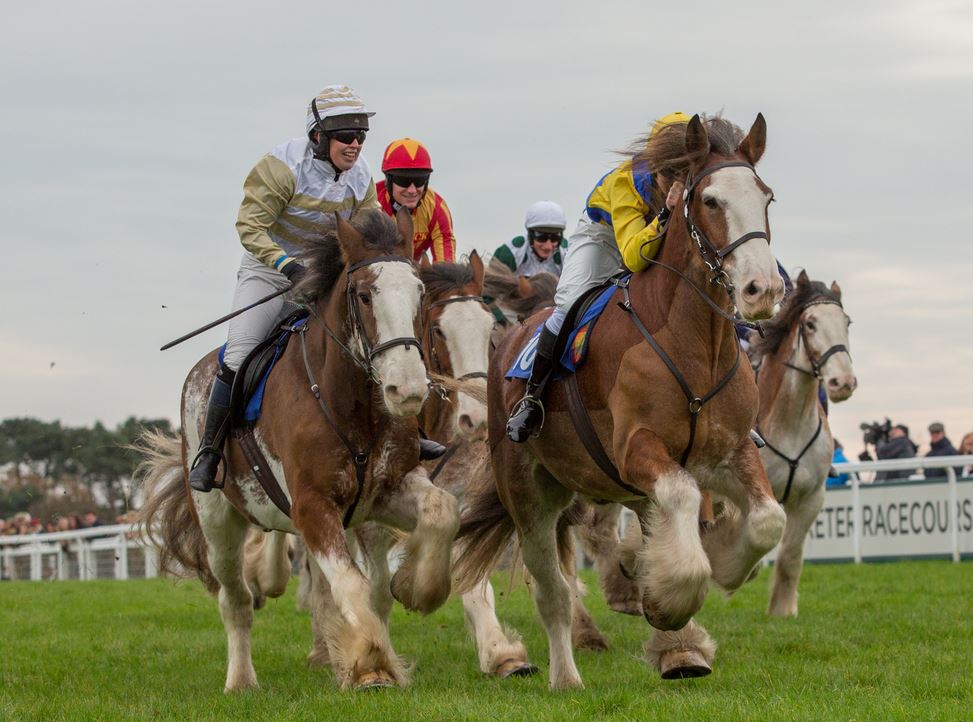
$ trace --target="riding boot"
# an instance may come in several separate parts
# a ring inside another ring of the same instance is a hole
[[[545,414],[542,399],[544,390],[551,375],[554,365],[553,358],[557,335],[544,326],[539,337],[530,376],[526,385],[526,393],[517,403],[511,412],[506,427],[506,435],[516,443],[523,443],[529,438],[538,434],[543,424]]]
[[[447,447],[436,442],[428,438],[421,428],[419,430],[419,441],[420,451],[419,458],[421,461],[437,459],[444,455],[447,451]]]
[[[214,381],[209,400],[203,436],[189,476],[190,487],[201,492],[208,492],[215,488],[215,478],[220,461],[224,459],[223,448],[227,430],[227,423],[234,372],[222,364]]]

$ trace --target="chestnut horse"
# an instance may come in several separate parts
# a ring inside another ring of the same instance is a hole
[[[407,684],[406,668],[391,648],[387,627],[373,609],[369,587],[346,542],[345,529],[372,520],[411,534],[407,554],[390,587],[407,608],[427,613],[439,607],[448,596],[450,549],[458,524],[457,500],[432,484],[420,463],[416,417],[427,395],[428,381],[415,330],[423,287],[411,261],[412,220],[402,213],[395,224],[379,211],[363,213],[354,226],[337,216],[337,229],[323,244],[302,255],[310,271],[300,287],[313,309],[303,332],[295,334],[267,381],[261,415],[254,433],[291,507],[289,515],[276,506],[260,486],[236,441],[229,441],[224,490],[204,494],[189,490],[187,465],[197,447],[210,386],[218,364],[215,350],[192,369],[183,388],[181,449],[171,440],[158,439],[148,453],[146,474],[147,500],[140,518],[152,530],[164,556],[198,576],[217,595],[230,649],[225,688],[228,692],[258,685],[249,649],[254,599],[243,573],[245,536],[251,527],[302,534],[310,561],[327,580],[328,590],[317,601],[328,608],[327,639],[337,678],[343,689]]]
[[[817,392],[822,385],[831,402],[847,401],[857,387],[849,349],[849,319],[842,306],[840,286],[833,282],[830,287],[812,280],[802,270],[794,289],[775,318],[764,327],[765,337],[756,342],[753,351],[762,356],[757,379],[760,396],[758,428],[768,445],[759,451],[775,493],[786,511],[787,521],[774,566],[769,613],[776,616],[797,616],[797,586],[801,571],[806,534],[823,506],[826,479],[832,464],[833,441],[827,419]]]
[[[509,409],[523,395],[523,384],[503,377],[544,317],[541,313],[503,339],[491,362],[488,384],[489,432],[495,483],[478,490],[465,513],[459,537],[466,545],[456,568],[462,588],[479,581],[515,531],[534,584],[534,597],[549,639],[551,689],[582,687],[571,649],[571,590],[559,563],[558,549],[566,534],[557,520],[576,495],[624,504],[637,513],[644,535],[634,571],[641,585],[643,614],[657,631],[646,649],[665,677],[708,674],[714,647],[692,616],[702,605],[711,579],[727,590],[737,589],[780,537],[785,520],[749,434],[757,413],[757,388],[749,365],[739,362],[739,345],[730,311],[735,308],[749,320],[770,318],[784,288],[769,246],[768,206],[773,194],[752,169],[764,152],[767,125],[759,115],[747,135],[725,120],[694,117],[673,144],[673,131],[647,143],[645,154],[650,170],[675,167],[686,184],[656,264],[622,283],[591,334],[588,358],[576,377],[598,439],[617,471],[614,478],[577,443],[564,443],[576,437],[563,381],[548,388],[545,425],[539,436],[519,445],[504,436]],[[701,488],[719,492],[733,503],[701,537],[699,522]],[[703,654],[681,652],[693,643]]]

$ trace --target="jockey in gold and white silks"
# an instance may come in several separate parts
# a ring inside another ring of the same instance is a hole
[[[339,84],[325,87],[308,105],[306,125],[307,137],[294,139],[279,145],[258,161],[245,180],[244,193],[236,225],[244,251],[237,277],[232,309],[236,311],[297,282],[306,270],[300,262],[301,252],[310,242],[321,239],[332,226],[335,211],[347,219],[366,209],[379,209],[369,167],[360,152],[369,127],[368,118],[374,115],[351,88]],[[280,296],[237,316],[230,321],[226,347],[210,396],[202,442],[190,476],[190,485],[199,492],[212,490],[221,452],[233,378],[246,356],[272,329],[285,302]]]

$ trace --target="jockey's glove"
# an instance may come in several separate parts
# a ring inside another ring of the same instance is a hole
[[[281,271],[288,279],[292,285],[295,285],[306,275],[307,271],[306,267],[297,261],[292,261],[282,267]]]

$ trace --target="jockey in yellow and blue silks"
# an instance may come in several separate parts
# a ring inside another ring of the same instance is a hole
[[[544,415],[541,395],[554,366],[553,353],[558,334],[570,307],[586,291],[602,283],[623,267],[634,272],[645,268],[658,251],[669,211],[677,199],[669,197],[673,178],[652,174],[638,162],[629,159],[602,177],[588,196],[585,208],[577,227],[568,240],[568,248],[555,297],[556,308],[545,323],[538,340],[530,378],[527,383],[526,394],[513,409],[507,424],[507,436],[516,442],[523,442],[539,430]],[[690,117],[678,111],[655,121],[649,135],[650,139],[667,130],[688,124]]]

